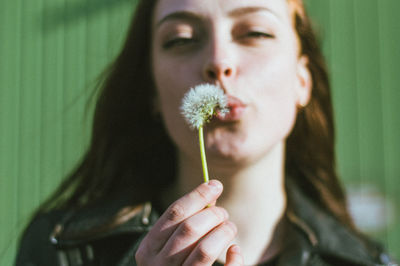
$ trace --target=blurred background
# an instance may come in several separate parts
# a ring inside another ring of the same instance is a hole
[[[0,4],[0,266],[12,265],[20,232],[29,220],[32,212],[79,160],[85,150],[90,131],[91,111],[87,104],[98,76],[112,60],[121,47],[136,1],[132,0],[4,0]],[[332,80],[337,132],[337,155],[339,172],[349,194],[351,211],[356,222],[362,230],[380,241],[392,255],[400,259],[400,161],[400,113],[397,109],[400,102],[400,24],[398,18],[400,0],[305,0],[320,38]]]

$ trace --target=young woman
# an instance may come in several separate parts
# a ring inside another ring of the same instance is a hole
[[[261,265],[368,265],[387,264],[391,261],[377,246],[356,231],[346,207],[346,199],[335,173],[333,122],[328,79],[321,54],[301,0],[142,0],[139,4],[124,48],[106,75],[96,107],[91,146],[78,168],[40,208],[22,238],[16,264],[21,265]],[[180,113],[180,106],[183,96],[190,88],[203,83],[215,84],[223,89],[228,98],[229,114],[214,119],[206,127],[205,137],[210,175],[216,179],[201,185],[201,165],[196,133],[189,128]]]

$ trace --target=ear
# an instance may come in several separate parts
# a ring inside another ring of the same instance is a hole
[[[309,60],[307,56],[303,55],[298,59],[297,70],[297,75],[296,98],[296,102],[299,107],[305,107],[309,102],[311,97],[312,87],[312,77],[308,65]]]

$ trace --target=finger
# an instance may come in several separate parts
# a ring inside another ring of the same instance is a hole
[[[212,180],[207,183],[204,183],[200,185],[195,189],[182,197],[169,206],[169,207],[154,225],[152,229],[143,240],[145,245],[150,249],[157,252],[162,248],[180,223],[189,217],[202,210],[209,204],[217,199],[222,192],[222,184],[216,180]]]
[[[213,207],[206,208],[182,222],[177,228],[160,252],[160,256],[167,258],[169,264],[173,265],[182,263],[191,252],[195,243],[197,242],[208,233],[223,222],[228,218],[228,213],[222,208],[213,206]]]
[[[218,257],[224,250],[234,238],[237,232],[236,226],[230,221],[226,221],[217,227],[204,237],[196,246],[185,261],[183,265],[186,266],[197,266],[212,265],[216,261]]]
[[[240,266],[244,265],[244,260],[240,250],[239,246],[235,245],[233,245],[229,247],[229,248],[226,255],[226,261],[225,266]]]

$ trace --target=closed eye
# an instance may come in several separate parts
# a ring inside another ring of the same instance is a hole
[[[170,48],[183,46],[192,44],[196,42],[197,41],[193,38],[179,37],[177,38],[176,38],[169,40],[164,43],[162,47],[165,49],[169,49]]]
[[[254,31],[250,31],[252,32],[248,32],[245,36],[242,37],[260,38],[273,38],[274,36],[270,34],[264,32]]]

